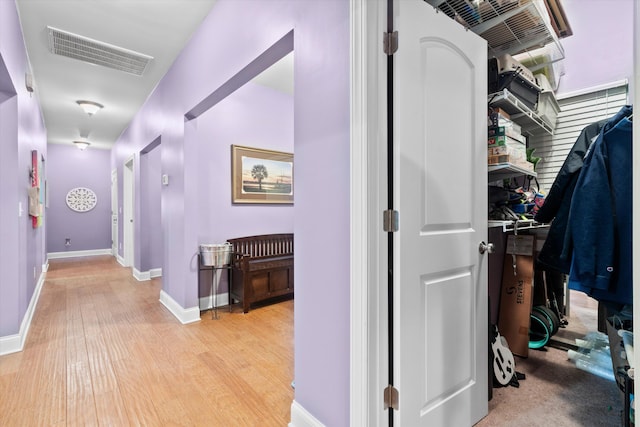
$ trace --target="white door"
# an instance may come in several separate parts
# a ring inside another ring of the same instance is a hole
[[[127,267],[133,267],[134,263],[134,162],[132,157],[125,164],[123,170],[123,247],[124,254],[123,252],[124,265]]]
[[[487,160],[486,156],[487,48],[485,41],[421,0],[396,1],[395,19],[399,42],[394,58],[394,123],[395,167],[394,178],[395,208],[399,213],[399,231],[394,234],[395,299],[394,304],[394,372],[395,386],[399,393],[399,406],[394,419],[399,426],[470,426],[486,415],[488,410],[488,355],[487,256],[479,253],[479,244],[487,238]]]
[[[117,180],[117,170],[113,170],[111,177],[111,206],[112,244],[112,253],[115,257],[118,253],[118,203]]]

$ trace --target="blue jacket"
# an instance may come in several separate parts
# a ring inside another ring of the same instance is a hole
[[[551,223],[549,230],[542,248],[538,256],[539,265],[546,270],[553,269],[569,275],[571,262],[570,256],[563,256],[569,212],[572,198],[576,183],[583,165],[584,157],[593,140],[597,137],[607,120],[601,120],[584,127],[564,162],[549,191],[543,204],[535,216],[535,220],[542,223]]]
[[[574,191],[568,221],[568,230],[572,251],[572,260],[569,281],[569,288],[583,291],[599,301],[632,305],[632,122],[628,118],[632,113],[632,106],[625,106],[605,124],[598,137],[587,154]]]

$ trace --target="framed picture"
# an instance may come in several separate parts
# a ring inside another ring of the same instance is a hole
[[[236,145],[232,145],[232,203],[258,204],[293,204],[293,154],[284,152],[254,148]]]

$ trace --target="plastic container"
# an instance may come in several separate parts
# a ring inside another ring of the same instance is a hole
[[[556,126],[558,113],[560,112],[560,107],[557,101],[554,93],[550,91],[544,91],[539,94],[538,98],[538,102],[536,111],[539,116],[555,131]]]
[[[200,245],[201,264],[204,266],[218,267],[230,264],[231,248],[231,244],[227,242],[222,244],[204,244]]]

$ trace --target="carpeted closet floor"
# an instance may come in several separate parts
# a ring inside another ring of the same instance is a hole
[[[518,388],[512,387],[493,388],[493,397],[489,404],[489,414],[475,426],[477,427],[513,426],[522,427],[536,427],[543,426],[558,427],[581,426],[623,426],[623,401],[621,393],[615,383],[579,369],[569,360],[561,342],[575,342],[575,338],[582,338],[589,332],[597,330],[597,302],[579,292],[571,291],[571,298],[569,324],[566,329],[560,329],[555,338],[556,344],[543,350],[530,350],[528,358],[515,357],[516,371],[524,373],[526,377]]]

